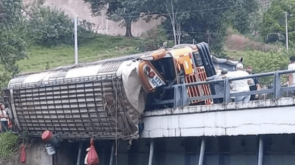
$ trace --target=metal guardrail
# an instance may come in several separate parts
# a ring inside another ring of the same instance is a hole
[[[259,94],[273,94],[273,99],[277,99],[282,97],[282,93],[284,92],[295,91],[295,86],[291,87],[282,87],[281,80],[281,75],[285,75],[291,73],[295,73],[295,70],[285,70],[283,71],[269,72],[267,73],[255,74],[243,77],[235,78],[226,78],[222,80],[217,80],[202,82],[193,83],[185,84],[181,84],[173,86],[175,90],[175,97],[174,101],[175,103],[175,107],[184,106],[188,105],[190,101],[198,100],[213,99],[223,98],[223,102],[226,103],[232,102],[231,97],[241,96]],[[272,77],[273,79],[273,85],[271,88],[267,89],[261,89],[261,90],[245,92],[233,93],[230,92],[230,82],[232,81],[246,79],[256,78],[260,78],[262,77]],[[224,84],[224,94],[220,94],[195,97],[188,97],[186,93],[186,88],[190,86],[208,85],[211,84],[213,85],[221,82],[225,83]]]

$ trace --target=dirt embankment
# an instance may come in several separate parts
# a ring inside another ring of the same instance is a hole
[[[264,52],[275,51],[279,51],[280,48],[279,47],[275,45],[267,44],[261,42],[257,42],[250,39],[242,35],[236,34],[233,33],[231,29],[230,28],[227,32],[227,36],[225,44],[225,48],[228,50],[242,51],[249,50],[255,50]]]

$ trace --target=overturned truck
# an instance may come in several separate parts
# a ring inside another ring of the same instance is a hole
[[[161,49],[154,51],[117,58],[70,66],[60,67],[42,72],[19,75],[10,80],[7,89],[3,90],[5,103],[8,108],[9,117],[20,131],[27,131],[30,136],[35,137],[40,137],[41,133],[46,130],[50,130],[61,139],[84,139],[88,138],[103,139],[135,139],[139,137],[141,117],[144,110],[149,110],[178,107],[179,97],[193,97],[214,94],[214,89],[207,85],[203,85],[199,88],[193,87],[187,87],[186,91],[176,92],[174,87],[180,84],[191,83],[201,81],[206,81],[206,78],[215,75],[214,65],[210,56],[208,45],[204,42],[197,45],[182,44],[168,49]],[[204,104],[211,104],[214,102],[210,99],[191,102],[186,102],[185,105]]]

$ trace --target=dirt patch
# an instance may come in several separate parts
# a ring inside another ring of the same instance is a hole
[[[258,42],[251,40],[248,38],[241,35],[235,34],[229,34],[226,39],[226,40],[225,44],[227,49],[230,50],[242,51],[249,50],[254,50],[266,52],[275,51],[279,51],[279,47],[274,45],[266,44],[259,42]]]

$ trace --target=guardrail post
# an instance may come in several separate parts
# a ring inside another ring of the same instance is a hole
[[[228,78],[224,79],[224,103],[228,103],[231,102],[230,93],[230,83]]]
[[[185,84],[181,84],[181,88],[182,102],[182,106],[183,108],[186,104],[187,106],[188,100],[187,92],[186,85]]]
[[[179,85],[175,85],[173,86],[174,88],[174,108],[178,107],[181,103],[180,104],[181,100],[181,95],[179,87],[181,87]]]
[[[275,72],[274,75],[274,87],[273,85],[274,95],[275,99],[277,99],[281,97],[282,96],[281,91],[281,83],[280,74],[277,72]]]

